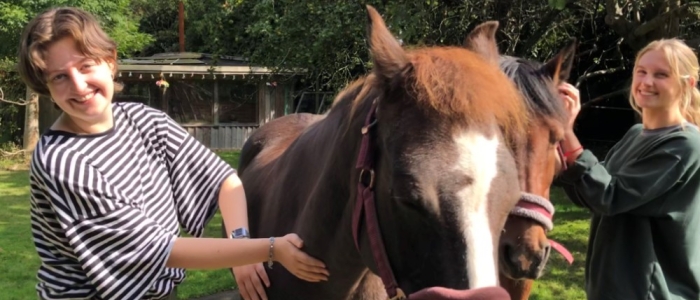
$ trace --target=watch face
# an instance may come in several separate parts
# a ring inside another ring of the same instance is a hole
[[[231,235],[233,239],[242,238],[248,238],[249,236],[248,230],[245,228],[238,228],[234,230]]]

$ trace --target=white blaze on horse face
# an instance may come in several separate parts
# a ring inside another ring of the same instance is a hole
[[[457,135],[454,139],[459,156],[455,165],[456,171],[466,174],[473,178],[473,183],[459,191],[457,195],[462,201],[463,215],[464,219],[463,230],[467,247],[466,259],[468,271],[469,289],[498,285],[498,277],[496,261],[494,254],[494,241],[490,226],[487,201],[493,179],[497,176],[497,171],[499,141],[495,134],[488,138],[482,133],[468,130]]]

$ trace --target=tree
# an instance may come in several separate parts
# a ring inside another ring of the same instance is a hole
[[[3,91],[0,87],[0,102],[16,105],[25,106],[25,124],[23,140],[23,150],[20,151],[28,154],[33,151],[39,138],[38,123],[38,117],[34,118],[33,116],[38,116],[38,95],[27,90],[27,100],[12,100],[6,99]],[[3,150],[0,154],[5,156],[18,154],[20,153],[7,153]]]
[[[655,0],[620,1],[615,0],[605,0],[605,7],[606,12],[605,21],[629,46],[637,51],[654,39],[694,35],[690,31],[693,27],[697,30],[697,23],[700,18],[700,2],[694,1],[668,0],[661,1]],[[692,37],[686,42],[692,47],[700,50],[700,37]],[[682,23],[682,19],[688,21]]]

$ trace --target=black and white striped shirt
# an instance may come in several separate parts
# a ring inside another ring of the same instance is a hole
[[[113,103],[114,127],[103,134],[81,136],[59,131],[47,131],[41,138],[33,155],[30,173],[31,195],[31,220],[34,242],[42,263],[38,273],[37,293],[43,299],[158,299],[169,294],[175,285],[183,281],[186,273],[181,269],[166,268],[165,264],[175,239],[180,233],[180,226],[193,236],[200,237],[206,224],[218,208],[218,195],[221,183],[236,171],[195,139],[164,113],[138,103]]]

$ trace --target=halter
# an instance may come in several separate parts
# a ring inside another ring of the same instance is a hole
[[[531,219],[543,226],[547,233],[553,229],[553,223],[552,221],[555,210],[550,201],[538,195],[523,192],[520,199],[514,208],[511,210],[510,215]],[[562,245],[551,239],[548,240],[552,248],[561,254],[568,263],[572,264],[574,259],[572,254]],[[566,160],[566,155],[564,154],[560,144],[556,147],[562,166],[563,171],[567,169]]]
[[[376,205],[373,188],[375,183],[374,160],[374,151],[375,149],[373,140],[370,136],[370,130],[376,123],[376,116],[377,100],[375,99],[372,103],[371,107],[361,131],[363,135],[356,165],[360,172],[357,189],[358,194],[353,213],[352,225],[353,229],[353,236],[356,248],[359,250],[359,244],[358,240],[359,232],[359,227],[361,219],[364,214],[373,257],[377,265],[378,271],[390,300],[406,299],[405,293],[399,288],[389,262],[379,228],[379,223],[376,214]]]
[[[359,230],[362,217],[365,216],[365,224],[370,244],[372,255],[389,299],[394,300],[406,299],[407,297],[398,285],[387,256],[380,230],[376,212],[376,204],[374,191],[375,179],[375,150],[374,140],[371,136],[371,129],[377,124],[376,113],[378,104],[376,98],[372,103],[361,130],[362,138],[355,168],[360,169],[357,187],[357,195],[352,218],[352,232],[355,245],[359,252]],[[497,287],[474,290],[467,290],[461,291],[444,288],[427,288],[410,295],[412,299],[469,299],[474,296],[487,295],[494,292],[493,297],[487,299],[500,299],[498,295],[508,297],[508,293]],[[554,208],[545,198],[525,193],[511,213],[512,215],[516,211],[531,211],[532,215],[548,223],[551,231],[551,220]],[[552,247],[561,252],[566,257],[571,255],[565,248],[554,241],[550,240]]]

